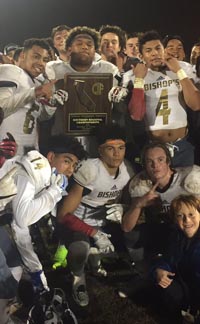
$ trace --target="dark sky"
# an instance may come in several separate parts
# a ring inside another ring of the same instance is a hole
[[[163,36],[167,34],[178,34],[182,36],[185,41],[187,51],[190,49],[193,43],[200,39],[200,0],[173,0],[142,0],[68,0],[0,0],[0,49],[2,49],[6,43],[13,42],[22,44],[24,39],[31,37],[48,37],[52,27],[61,24],[66,24],[72,27],[79,25],[86,25],[97,29],[103,24],[112,24],[119,25],[128,32],[135,31],[143,31],[151,29],[157,29]]]

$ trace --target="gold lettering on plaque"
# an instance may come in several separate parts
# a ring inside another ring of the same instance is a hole
[[[104,87],[103,83],[97,82],[93,84],[92,88],[92,92],[93,94],[98,96],[101,95],[104,89]]]

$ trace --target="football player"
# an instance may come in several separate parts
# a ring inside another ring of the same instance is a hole
[[[23,69],[17,66],[4,64],[0,66],[0,105],[4,112],[4,119],[0,131],[0,135],[1,139],[5,138],[7,132],[12,133],[17,143],[17,154],[22,155],[30,148],[34,149],[38,148],[38,120],[43,120],[52,117],[55,112],[57,106],[62,105],[67,98],[66,93],[62,90],[55,92],[54,89],[55,80],[49,81],[43,78],[39,80],[36,78],[40,75],[44,73],[46,64],[49,60],[49,46],[43,39],[29,39],[24,42],[23,57]]]
[[[92,263],[96,271],[105,275],[106,274],[101,267],[100,259],[102,254],[107,254],[114,251],[116,243],[120,244],[120,226],[115,227],[111,238],[110,231],[112,227],[110,222],[115,222],[120,223],[125,207],[120,201],[123,190],[130,178],[133,172],[131,167],[124,161],[125,149],[125,135],[124,130],[117,125],[112,124],[110,125],[101,125],[96,133],[98,144],[99,157],[94,159],[89,159],[81,163],[74,174],[74,178],[75,182],[68,194],[64,199],[58,213],[58,221],[65,226],[65,230],[62,235],[68,249],[68,263],[73,275],[73,296],[76,302],[81,306],[86,306],[89,301],[86,285],[84,269],[90,253],[90,247],[96,247],[96,264]]]

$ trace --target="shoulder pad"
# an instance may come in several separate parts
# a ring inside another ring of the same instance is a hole
[[[19,84],[19,80],[20,78],[22,73],[24,73],[24,71],[20,68],[17,66],[10,64],[2,64],[4,65],[0,65],[0,82],[10,82],[14,84],[11,86],[16,86],[17,88]]]
[[[151,180],[147,178],[147,176],[145,172],[143,171],[141,172],[132,178],[129,184],[129,192],[131,197],[141,197],[147,193],[148,192],[149,192],[153,185]]]
[[[27,153],[27,154],[22,157],[18,164],[23,168],[30,177],[33,183],[36,187],[36,192],[40,191],[50,184],[51,171],[51,167],[47,159],[41,154],[38,151],[34,150]]]
[[[93,163],[92,159],[88,159],[80,162],[76,170],[73,175],[74,178],[76,182],[85,187],[86,186],[93,182],[96,179],[97,175],[97,168],[95,164]]]
[[[186,191],[191,194],[198,195],[200,194],[200,166],[194,165],[192,167],[188,167],[188,171],[186,176],[185,177],[183,181],[183,186]]]

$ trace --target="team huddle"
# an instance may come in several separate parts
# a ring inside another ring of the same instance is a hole
[[[45,274],[45,268],[38,255],[30,229],[48,215],[51,228],[57,243],[54,259],[59,265],[65,264],[71,273],[72,283],[71,297],[79,307],[86,307],[90,301],[87,289],[86,266],[89,265],[94,276],[108,276],[102,264],[102,257],[110,258],[114,254],[125,255],[135,274],[132,281],[117,291],[121,298],[137,297],[138,291],[150,291],[153,303],[158,306],[167,323],[182,323],[188,315],[193,318],[193,323],[200,323],[200,153],[199,133],[200,87],[200,43],[195,43],[191,53],[190,63],[186,62],[183,40],[177,35],[163,38],[155,30],[127,35],[120,27],[107,25],[101,27],[99,31],[85,26],[69,27],[63,24],[52,29],[51,37],[46,39],[34,38],[25,40],[23,47],[13,44],[8,45],[1,56],[0,73],[0,220],[0,302],[1,324],[18,323],[8,310],[12,301],[17,299],[19,283],[25,272],[31,282],[35,298],[30,308],[27,323],[68,323],[65,298],[62,290],[54,289],[53,293]],[[112,85],[107,94],[111,107],[111,120],[92,129],[90,136],[73,136],[65,133],[65,118],[64,107],[71,93],[59,86],[67,74],[92,75],[109,72],[112,76]],[[38,313],[38,303],[42,296],[52,301]],[[60,312],[54,305],[60,300]],[[74,323],[78,322],[73,314]]]

